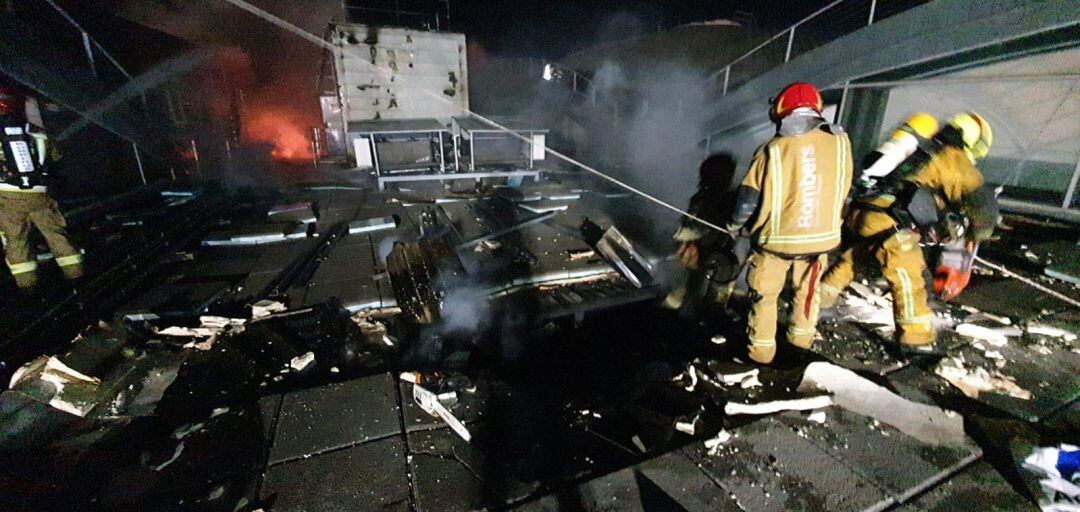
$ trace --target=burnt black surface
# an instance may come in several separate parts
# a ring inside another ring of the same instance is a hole
[[[388,231],[338,239],[313,272],[300,272],[325,238],[265,247],[197,251],[192,261],[167,263],[164,281],[202,285],[219,279],[228,290],[207,312],[246,318],[249,302],[277,283],[282,272],[293,275],[285,297],[298,297],[289,314],[247,324],[243,333],[223,337],[207,351],[180,348],[188,339],[155,341],[151,323],[129,322],[89,331],[69,364],[92,375],[145,352],[156,355],[144,361],[182,360],[178,376],[148,417],[77,419],[35,401],[0,400],[4,421],[23,422],[18,435],[0,440],[0,498],[9,509],[285,510],[344,509],[439,510],[516,507],[528,510],[853,509],[906,502],[917,492],[971,463],[978,451],[935,448],[837,407],[828,408],[826,425],[811,424],[801,412],[769,417],[723,417],[725,400],[789,398],[807,363],[831,358],[908,398],[961,411],[986,460],[1021,500],[1031,488],[1015,467],[1026,446],[1066,441],[1075,424],[1066,379],[1051,387],[1053,403],[1039,401],[1041,422],[1022,421],[1000,404],[969,399],[929,372],[933,366],[885,356],[881,339],[845,322],[833,322],[826,331],[844,335],[810,353],[781,344],[776,363],[760,370],[763,387],[731,392],[700,381],[692,393],[671,380],[692,362],[701,370],[728,373],[747,371],[743,322],[713,310],[694,320],[656,308],[657,288],[633,290],[618,276],[504,295],[473,312],[484,317],[473,326],[419,326],[384,316],[388,335],[362,333],[335,295],[363,282],[385,307],[393,297],[387,282],[371,281],[369,274],[381,270],[380,247],[402,233]],[[485,249],[468,253],[465,267],[485,270],[471,286],[486,291],[506,276],[564,275],[597,265],[589,260],[569,261],[566,252],[586,245],[572,234],[584,202],[571,202],[570,211],[521,235],[500,237],[502,245],[519,243],[533,258],[520,259],[518,250]],[[396,378],[403,370],[423,370],[451,377],[433,390],[457,389],[458,403],[450,408],[474,436],[468,443],[412,401],[412,385]],[[355,202],[365,194],[345,193],[323,201],[319,229],[324,232],[352,218],[369,218],[390,208],[409,219],[410,210],[398,204],[368,209]],[[474,237],[476,213],[467,201],[447,210],[454,230]],[[707,454],[702,443],[723,427],[736,435],[715,457]],[[1050,359],[1016,367],[1025,383],[1058,367]],[[316,361],[302,371],[285,370],[293,358],[311,351]],[[673,424],[699,417],[693,436],[675,431]],[[961,479],[952,493],[988,499]],[[993,280],[976,275],[971,297],[980,297]],[[199,325],[191,310],[185,316],[156,325]],[[237,222],[263,206],[237,205]],[[251,274],[245,278],[236,269],[251,264]],[[932,494],[939,505],[952,494]],[[460,306],[480,299],[466,294]],[[709,342],[718,333],[727,343]],[[999,485],[988,494],[1008,492]]]
[[[270,450],[269,463],[273,465],[298,458],[306,458],[312,455],[401,433],[396,396],[397,390],[392,378],[385,374],[289,393],[284,396],[276,424],[274,441]]]

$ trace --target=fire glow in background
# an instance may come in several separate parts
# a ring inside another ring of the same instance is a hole
[[[311,129],[300,120],[296,114],[286,109],[275,109],[271,107],[263,107],[253,109],[245,114],[242,132],[243,139],[247,142],[255,142],[268,144],[272,146],[271,157],[276,160],[292,162],[309,161],[313,158],[310,136]]]

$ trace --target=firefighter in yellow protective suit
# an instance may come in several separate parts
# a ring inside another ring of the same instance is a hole
[[[0,153],[0,230],[2,234],[6,263],[18,287],[27,292],[36,288],[38,263],[30,244],[31,226],[36,227],[44,237],[65,277],[69,279],[76,279],[82,276],[82,254],[69,240],[66,229],[66,222],[55,201],[49,196],[45,185],[46,171],[47,137],[28,123],[21,107],[22,98],[11,89],[0,88],[0,141],[3,147]]]
[[[959,212],[968,221],[964,236],[975,242],[989,239],[998,218],[996,195],[973,164],[989,152],[993,137],[989,124],[977,114],[968,112],[956,116],[932,138],[937,147],[926,153],[927,159],[911,168],[895,170],[868,194],[853,201],[845,225],[849,237],[838,261],[826,274],[821,285],[823,306],[828,308],[854,277],[856,270],[866,264],[877,264],[889,283],[893,300],[897,339],[906,353],[934,353],[935,334],[924,275],[927,266],[920,244],[922,235],[933,229],[943,211]]]
[[[758,150],[739,189],[735,209],[727,227],[732,232],[746,228],[754,247],[748,260],[748,282],[752,304],[748,320],[749,358],[765,365],[775,358],[779,296],[790,280],[794,290],[794,301],[786,337],[788,342],[802,348],[809,348],[813,342],[819,310],[819,298],[816,292],[826,261],[826,254],[838,247],[841,241],[841,212],[851,185],[852,175],[852,159],[848,137],[838,126],[828,124],[821,118],[822,100],[818,91],[809,83],[794,83],[785,88],[774,101],[771,117],[778,125],[777,135]]]
[[[736,281],[741,272],[745,257],[745,251],[733,244],[731,238],[692,219],[684,218],[682,225],[672,238],[678,243],[677,257],[680,263],[687,271],[684,283],[669,294],[663,302],[664,307],[680,311],[691,316],[713,307],[725,309],[734,292]],[[733,186],[736,170],[736,162],[730,154],[718,153],[708,157],[699,167],[699,184],[697,192],[691,197],[688,212],[708,222],[722,225],[730,216],[730,211],[735,201]]]

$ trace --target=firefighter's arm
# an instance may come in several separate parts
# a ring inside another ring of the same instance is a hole
[[[990,184],[983,184],[963,198],[962,208],[969,220],[969,238],[977,242],[984,241],[991,237],[1000,216],[1000,210],[995,189]]]
[[[748,171],[737,191],[736,202],[727,226],[728,230],[733,234],[746,225],[758,208],[760,203],[767,165],[767,152],[764,145],[755,155]]]
[[[953,158],[952,167],[942,174],[942,190],[949,203],[956,206],[969,221],[968,238],[977,241],[984,241],[991,237],[1000,214],[996,193],[993,187],[985,183],[981,173],[966,156]]]

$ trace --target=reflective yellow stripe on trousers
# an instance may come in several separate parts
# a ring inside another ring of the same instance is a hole
[[[37,267],[37,261],[31,261],[27,262],[15,264],[8,263],[8,267],[13,275],[17,275],[36,271]]]
[[[83,259],[81,254],[72,255],[56,258],[57,265],[62,267],[69,266],[82,263]]]
[[[914,308],[914,299],[912,291],[912,285],[910,279],[906,270],[902,268],[898,268],[897,271],[901,284],[902,292],[904,303],[904,309],[902,317],[905,319],[911,319],[915,317]]]
[[[752,337],[749,337],[751,344],[757,346],[772,346],[776,344],[775,340],[770,339],[770,340],[761,339],[757,339]]]

